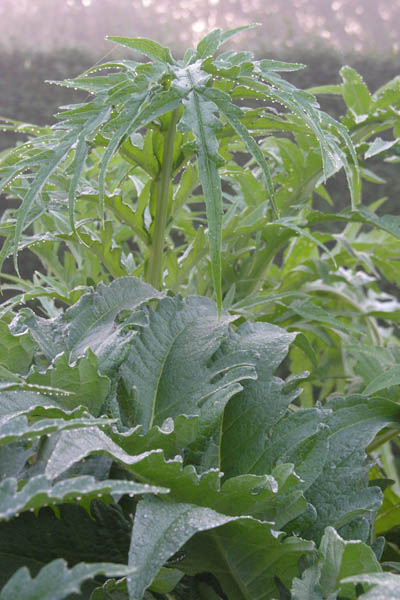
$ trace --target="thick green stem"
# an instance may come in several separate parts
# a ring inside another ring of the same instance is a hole
[[[154,229],[152,242],[150,250],[147,274],[147,280],[155,289],[160,289],[162,284],[163,262],[163,252],[165,240],[165,234],[168,212],[168,204],[171,181],[172,169],[172,161],[174,142],[176,131],[176,125],[180,111],[177,109],[172,112],[170,125],[164,136],[164,148],[162,165],[157,184],[156,195],[156,205],[154,221]]]

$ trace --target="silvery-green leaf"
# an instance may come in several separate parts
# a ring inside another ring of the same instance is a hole
[[[0,445],[8,444],[12,442],[24,440],[29,440],[56,432],[69,429],[86,428],[89,426],[102,425],[112,423],[114,419],[97,419],[84,417],[78,418],[72,418],[67,420],[54,418],[41,419],[30,423],[25,416],[18,416],[16,417],[10,416],[0,422]]]
[[[181,414],[200,414],[200,428],[205,427],[210,434],[226,403],[232,395],[241,389],[239,382],[256,376],[251,362],[233,354],[219,361],[212,361],[212,357],[219,347],[227,331],[228,318],[224,316],[219,319],[215,303],[208,299],[199,297],[190,297],[185,300],[177,297],[162,299],[155,311],[149,310],[149,326],[143,329],[132,342],[129,355],[120,369],[128,389],[133,389],[133,399],[136,422],[146,431],[156,424],[161,425],[167,417],[173,418]]]

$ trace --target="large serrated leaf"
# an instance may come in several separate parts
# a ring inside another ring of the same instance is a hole
[[[199,476],[192,464],[183,468],[182,459],[179,455],[172,459],[166,460],[163,451],[159,449],[149,450],[133,456],[124,451],[98,428],[93,427],[85,429],[84,434],[74,435],[71,430],[69,435],[60,434],[45,467],[45,475],[52,480],[65,472],[68,468],[89,455],[100,452],[108,455],[121,464],[139,480],[147,483],[170,488],[171,494],[185,501],[207,505],[208,496],[219,492],[220,474],[215,468],[203,473]]]
[[[317,409],[308,409],[289,412],[276,424],[264,433],[263,440],[263,446],[259,446],[258,455],[253,457],[253,461],[249,466],[249,470],[258,474],[271,471],[275,465],[279,465],[281,461],[293,463],[296,474],[301,478],[301,489],[306,490],[322,472],[328,449],[328,429],[323,422],[326,415]]]
[[[155,448],[152,429],[146,436],[135,436],[135,441],[123,440],[121,436],[111,436],[126,447],[127,452],[100,431],[93,428],[85,431],[83,435],[77,435],[72,431],[61,434],[49,458],[45,472],[47,477],[52,478],[56,477],[78,461],[95,452],[106,453],[130,471],[141,481],[170,488],[170,496],[179,501],[210,507],[220,512],[232,515],[249,514],[255,517],[274,521],[279,528],[305,511],[306,505],[299,483],[299,478],[294,474],[292,465],[279,464],[270,475],[244,475],[226,480],[221,487],[220,474],[215,468],[205,472],[199,476],[191,465],[183,467],[179,456],[165,461],[163,453]]]
[[[218,349],[227,331],[228,317],[218,318],[217,312],[214,302],[208,299],[199,297],[190,297],[185,300],[177,298],[164,298],[159,304],[156,311],[149,311],[149,327],[143,329],[139,335],[133,340],[130,353],[121,368],[127,387],[134,390],[134,410],[136,421],[146,431],[155,424],[161,425],[166,418],[186,414],[203,414],[200,425],[207,420],[211,422],[213,410],[218,405],[220,415],[231,395],[242,389],[237,385],[240,380],[256,377],[250,361],[238,360],[236,356],[228,357],[223,361],[212,362],[213,355]],[[223,395],[217,403],[217,394]]]
[[[310,505],[310,513],[289,524],[290,531],[294,531],[310,539],[319,540],[325,527],[330,525],[339,528],[352,523],[357,524],[365,531],[359,535],[368,535],[369,525],[363,514],[367,519],[381,506],[382,494],[379,488],[369,486],[368,475],[369,466],[365,450],[379,430],[399,419],[399,409],[397,405],[388,401],[377,403],[360,396],[346,398],[337,398],[327,403],[326,408],[298,410],[293,413],[288,412],[276,425],[269,430],[264,438],[263,451],[259,453],[258,461],[248,467],[255,473],[271,472],[273,466],[283,461],[293,463],[296,474],[301,477],[302,482],[299,486]],[[342,535],[357,537],[358,533],[350,528],[347,532],[342,528]]]
[[[61,600],[73,593],[79,593],[81,584],[86,580],[92,578],[96,575],[106,575],[110,577],[131,575],[136,569],[132,567],[110,563],[96,563],[90,564],[80,563],[69,569],[65,560],[59,559],[52,562],[44,567],[36,577],[32,580],[28,569],[24,567],[17,571],[0,592],[0,600],[36,600]]]

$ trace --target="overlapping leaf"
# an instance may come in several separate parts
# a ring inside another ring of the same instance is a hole
[[[398,404],[354,395],[303,410],[294,405],[303,375],[285,382],[276,373],[296,336],[266,322],[301,324],[303,333],[289,358],[297,373],[302,370],[299,347],[317,367],[322,396],[335,388],[329,381],[336,366],[324,367],[327,357],[337,358],[336,339],[353,334],[355,346],[367,328],[358,328],[358,319],[382,317],[382,311],[356,312],[351,293],[341,295],[353,308],[338,312],[329,298],[342,287],[346,274],[328,270],[326,256],[346,266],[343,254],[348,251],[352,267],[397,280],[396,270],[366,256],[361,223],[400,237],[397,218],[377,216],[372,209],[357,207],[360,190],[355,151],[345,126],[321,112],[314,97],[283,80],[278,72],[296,70],[302,66],[267,60],[255,61],[251,52],[230,51],[212,57],[221,45],[244,27],[226,32],[214,30],[178,62],[158,43],[143,39],[112,38],[154,62],[115,61],[106,66],[120,72],[98,76],[99,66],[67,84],[97,94],[92,102],[64,108],[55,127],[31,133],[42,136],[1,156],[0,175],[11,196],[22,199],[15,228],[12,210],[0,227],[4,242],[0,260],[25,245],[34,250],[47,268],[14,304],[38,296],[49,320],[26,311],[9,326],[9,316],[2,323],[0,349],[0,517],[12,520],[0,523],[1,586],[23,564],[35,574],[48,562],[67,587],[91,576],[87,570],[68,571],[53,559],[66,558],[70,567],[80,561],[127,562],[128,552],[140,569],[130,577],[130,596],[150,598],[171,592],[184,572],[188,574],[177,586],[176,596],[188,598],[199,589],[204,597],[238,599],[293,597],[299,599],[356,596],[351,584],[341,585],[341,578],[379,569],[369,543],[374,515],[383,496],[368,478],[367,447],[382,428],[382,439],[399,428]],[[124,278],[85,294],[77,304],[63,313],[51,298],[70,303],[93,283],[126,273],[145,275],[155,216],[155,200],[165,149],[162,141],[173,110],[177,119],[166,230],[174,243],[167,242],[164,283],[211,295],[210,266],[203,240],[206,223],[202,210],[184,204],[206,202],[216,305],[203,298],[166,297],[135,278]],[[391,150],[395,143],[375,136],[393,125],[397,86],[372,96],[353,69],[344,68],[339,91],[351,109],[345,119],[363,159]],[[323,181],[344,166],[352,193],[352,212],[325,215],[310,208],[310,197],[315,191],[330,203]],[[262,322],[233,329],[221,308],[223,290],[227,307],[262,311]],[[314,226],[332,220],[348,224],[330,253],[323,244],[336,238],[316,232]],[[35,581],[21,570],[11,584],[25,586],[52,585],[44,569]],[[93,502],[91,519],[83,509],[97,494],[124,496],[119,507]],[[366,379],[366,392],[376,393],[397,380],[397,371],[387,371],[394,379]],[[274,192],[270,174],[277,189],[276,202],[284,214],[281,220],[267,224]],[[127,598],[126,588],[109,583],[97,595]],[[250,159],[243,170],[229,158],[243,151]],[[274,257],[290,242],[280,276]],[[180,566],[172,581],[161,587],[170,566]],[[266,108],[248,109],[246,99],[262,101]],[[184,236],[184,246],[176,246],[173,228]],[[225,247],[224,278],[221,286],[221,247]],[[34,235],[21,239],[24,229],[33,223]],[[318,555],[313,544],[292,535],[322,542]],[[286,112],[279,114],[270,101],[282,104]],[[146,494],[145,500],[130,499],[126,494]],[[43,505],[53,503],[59,519]],[[164,494],[162,500],[148,497],[148,492]],[[311,384],[307,382],[307,401],[312,401]],[[332,346],[319,352],[323,340]],[[392,111],[388,122],[381,111]],[[117,419],[95,418],[105,413]],[[372,331],[380,337],[379,322]]]
[[[392,423],[399,423],[400,412],[397,405],[389,401],[377,403],[364,397],[331,400],[324,409],[317,408],[285,413],[288,399],[282,392],[283,382],[280,383],[278,395],[271,394],[271,373],[265,363],[260,362],[268,376],[259,371],[259,378],[254,382],[244,383],[244,390],[230,402],[225,412],[222,448],[222,468],[226,474],[240,473],[270,474],[274,466],[282,462],[293,463],[296,472],[301,478],[305,497],[315,508],[316,512],[309,522],[292,523],[295,530],[317,540],[327,525],[341,527],[363,514],[369,515],[381,505],[382,497],[379,488],[368,487],[368,467],[365,450],[379,430]],[[288,340],[283,341],[283,357],[287,350]]]
[[[243,391],[231,400],[224,413],[221,459],[222,469],[226,476],[255,472],[252,468],[265,448],[265,435],[281,418],[285,414],[288,404],[296,397],[297,392],[285,394],[283,381],[274,376],[274,372],[287,354],[290,343],[294,340],[295,336],[275,326],[263,323],[245,324],[238,331],[227,340],[226,345],[237,351],[249,354],[256,359],[257,380],[243,383]],[[270,473],[269,469],[257,471],[257,474]]]
[[[332,411],[327,417],[326,422],[329,428],[329,452],[322,472],[305,494],[307,500],[315,506],[317,511],[317,519],[305,533],[315,538],[322,534],[324,528],[330,524],[339,529],[359,515],[369,515],[379,508],[382,501],[382,494],[379,488],[373,486],[369,488],[368,475],[369,466],[365,450],[380,430],[390,424],[399,424],[400,414],[398,404],[383,399],[378,403],[374,400],[359,396],[346,399],[340,398],[333,399],[327,403],[327,410]]]

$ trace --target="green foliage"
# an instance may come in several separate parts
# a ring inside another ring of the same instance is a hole
[[[196,167],[206,207],[212,276],[219,312],[222,300],[221,275],[222,223],[223,204],[221,178],[218,168],[224,166],[227,140],[235,132],[239,143],[262,171],[261,181],[269,198],[268,212],[278,214],[269,166],[254,136],[264,132],[260,110],[252,111],[250,106],[239,106],[231,101],[240,97],[243,102],[256,99],[271,103],[278,103],[290,111],[292,125],[309,130],[317,145],[322,177],[326,178],[344,166],[350,185],[353,209],[358,202],[358,176],[356,155],[345,128],[320,110],[313,96],[296,88],[281,78],[277,71],[300,68],[270,61],[255,61],[250,53],[225,52],[213,58],[213,53],[243,27],[223,34],[217,29],[199,43],[197,51],[188,53],[182,62],[174,60],[168,51],[155,42],[114,37],[113,41],[140,51],[155,62],[141,65],[133,61],[114,62],[108,66],[121,71],[105,76],[88,76],[100,68],[90,69],[84,76],[61,84],[88,92],[95,97],[90,102],[68,108],[58,115],[60,123],[52,129],[52,134],[41,136],[20,147],[17,154],[11,152],[5,155],[1,172],[3,179],[0,189],[9,189],[9,183],[25,190],[19,192],[22,202],[17,212],[14,232],[7,237],[6,247],[12,245],[17,270],[17,252],[24,244],[23,231],[42,214],[49,191],[62,174],[67,177],[64,203],[75,238],[81,239],[74,216],[76,193],[86,165],[90,163],[94,145],[99,144],[102,152],[98,165],[98,180],[97,187],[102,245],[107,247],[107,230],[104,225],[105,197],[111,191],[106,185],[106,177],[114,158],[124,157],[122,178],[126,178],[134,166],[141,184],[147,187],[151,223],[136,223],[149,249],[144,258],[146,279],[158,289],[163,285],[163,251],[168,220],[173,216],[170,199],[172,193],[171,178],[183,178],[187,166]],[[103,256],[105,266],[114,276],[123,274],[112,265],[112,256]],[[153,151],[149,158],[145,138]],[[191,202],[189,189],[184,201]],[[266,106],[266,115],[272,110]]]
[[[397,78],[372,94],[357,72],[348,66],[340,70],[341,84],[314,88],[314,93],[340,95],[348,109],[340,122],[321,110],[314,94],[298,89],[279,74],[298,72],[302,64],[255,58],[250,52],[218,51],[239,30],[211,32],[179,62],[161,45],[146,39],[112,37],[113,41],[147,56],[149,63],[122,60],[95,67],[62,85],[89,93],[91,100],[62,108],[57,125],[41,129],[7,121],[5,127],[30,131],[30,140],[0,155],[1,186],[18,207],[6,211],[0,224],[1,260],[28,248],[41,262],[44,270],[29,280],[3,272],[4,289],[16,293],[0,305],[0,598],[77,597],[90,600],[227,599],[351,600],[387,592],[397,575],[383,573],[383,568],[395,569],[400,552],[394,539],[400,486],[392,448],[400,428],[398,339],[399,302],[381,286],[398,284],[399,217],[381,214],[382,200],[363,207],[363,181],[375,179],[365,162],[372,158],[398,161],[399,99]],[[334,209],[327,181],[343,169],[349,185],[348,208]],[[332,207],[320,211],[321,201]]]
[[[312,562],[324,528],[340,540],[333,527],[362,541],[340,542],[350,556],[355,543],[369,556],[357,570],[346,557],[345,564],[321,570],[337,569],[336,583],[322,584],[332,593],[344,575],[381,569],[368,545],[373,517],[383,497],[379,487],[368,487],[368,463],[364,452],[377,432],[389,426],[400,428],[400,409],[397,403],[358,396],[334,399],[321,408],[296,410],[293,403],[300,392],[274,374],[296,336],[268,323],[245,324],[234,330],[226,314],[218,321],[217,306],[210,300],[199,297],[164,297],[152,306],[158,293],[137,279],[120,279],[82,297],[77,304],[51,321],[23,311],[13,323],[9,333],[23,345],[29,335],[34,347],[26,374],[4,394],[3,427],[13,428],[13,438],[4,438],[15,460],[32,446],[32,455],[17,479],[8,477],[1,482],[0,532],[5,550],[12,536],[15,549],[21,529],[32,532],[31,544],[41,541],[42,563],[64,557],[73,566],[77,553],[90,564],[88,543],[101,533],[74,501],[92,511],[112,509],[92,499],[100,494],[104,501],[125,496],[120,510],[127,514],[120,525],[131,540],[128,563],[137,570],[128,576],[128,597],[141,597],[165,564],[174,566],[177,552],[183,553],[176,568],[195,582],[197,574],[206,571],[214,575],[228,598],[276,597],[276,582],[290,590],[294,578],[299,577],[298,560],[306,554]],[[60,395],[66,382],[64,372],[53,366],[63,357],[72,370],[85,355],[99,358],[97,378],[109,381],[104,406],[113,419],[98,419],[89,398],[71,413],[70,396]],[[52,371],[54,388],[45,386],[41,396],[22,389],[39,367],[43,376]],[[65,529],[73,527],[79,537],[85,531],[86,550],[76,541],[72,557]],[[44,428],[42,415],[58,414],[54,429]],[[60,512],[61,520],[57,530],[50,513],[42,510],[49,505]],[[116,343],[120,351],[100,361],[105,349]],[[45,326],[51,326],[53,350],[46,345]],[[51,548],[43,541],[49,528],[53,531]],[[18,571],[8,585],[26,577],[25,571]],[[21,564],[21,560],[7,565],[8,576]],[[61,578],[65,564],[51,563]],[[71,418],[78,410],[87,411],[81,419]],[[113,297],[112,309],[103,299]],[[101,560],[111,561],[107,550]],[[308,568],[320,571],[319,562]],[[23,416],[24,427],[15,425]],[[134,513],[133,525],[126,516]],[[80,331],[78,344],[73,332]],[[300,581],[308,581],[308,570]],[[252,547],[248,561],[243,559]]]

